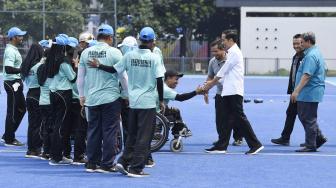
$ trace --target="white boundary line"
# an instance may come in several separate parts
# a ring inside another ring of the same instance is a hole
[[[294,150],[293,153],[264,153],[262,152],[257,154],[257,155],[266,156],[304,156],[321,157],[336,157],[336,154],[327,154],[309,153],[294,153]],[[183,151],[179,153],[169,152],[162,152],[158,151],[160,152],[155,152],[155,154],[164,154],[181,155],[187,154],[200,155],[245,155],[245,154],[246,153],[236,152],[231,152],[224,154],[211,154],[204,152],[183,152]],[[246,156],[250,156],[248,155],[246,155]]]

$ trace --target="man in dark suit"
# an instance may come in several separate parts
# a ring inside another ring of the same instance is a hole
[[[302,35],[300,34],[296,34],[293,38],[293,47],[296,52],[297,53],[293,56],[292,63],[289,76],[289,80],[287,94],[291,95],[294,90],[296,77],[296,74],[304,55],[303,51],[304,51],[303,45],[302,42]],[[286,119],[284,128],[281,134],[281,137],[277,139],[271,139],[271,143],[287,146],[289,146],[289,142],[291,133],[292,133],[297,114],[297,103],[294,103],[290,101],[286,112]]]

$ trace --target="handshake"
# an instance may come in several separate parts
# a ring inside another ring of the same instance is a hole
[[[197,95],[204,95],[204,100],[207,105],[209,102],[208,94],[209,90],[213,87],[214,83],[214,82],[210,80],[211,81],[207,81],[202,85],[204,86],[200,86],[200,84],[196,89],[196,91],[195,89]]]

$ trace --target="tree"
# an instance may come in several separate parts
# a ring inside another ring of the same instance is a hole
[[[158,19],[159,19],[164,31],[177,34],[176,29],[181,27],[183,36],[181,39],[181,51],[180,55],[183,56],[191,57],[192,53],[190,43],[193,35],[198,27],[199,23],[206,20],[214,13],[215,9],[214,0],[161,0],[156,0],[154,6],[154,10]]]
[[[46,35],[51,38],[60,33],[65,33],[71,36],[77,36],[82,30],[84,23],[84,18],[81,12],[84,7],[80,0],[45,0],[46,17]],[[0,16],[2,31],[5,32],[11,27],[16,26],[22,29],[28,31],[28,35],[32,37],[34,41],[42,39],[43,21],[42,4],[42,0],[13,0],[11,1],[5,1],[4,5],[7,11],[14,11],[11,13],[1,13]],[[21,11],[28,11],[26,12],[19,12]]]

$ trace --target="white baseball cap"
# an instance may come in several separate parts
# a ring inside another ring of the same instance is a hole
[[[94,37],[91,33],[87,32],[84,32],[80,34],[79,37],[79,42],[84,42],[82,41],[87,42],[90,40],[93,40],[94,38]]]
[[[128,36],[124,38],[122,42],[123,43],[118,44],[117,46],[119,47],[124,46],[133,47],[137,47],[138,45],[136,38],[135,38],[131,36]]]

